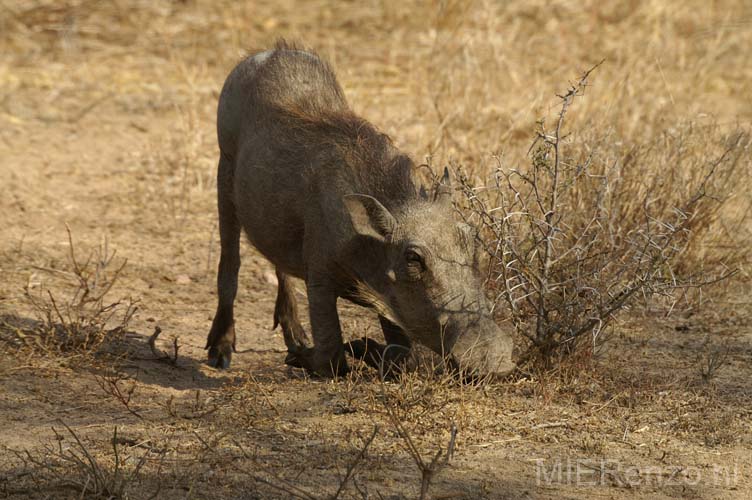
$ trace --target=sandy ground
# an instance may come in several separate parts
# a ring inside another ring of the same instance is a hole
[[[177,34],[161,47],[145,12],[146,40],[132,40],[116,27],[92,34],[84,18],[78,49],[60,48],[66,39],[38,30],[25,34],[43,49],[36,51],[8,40],[0,112],[0,459],[0,494],[12,498],[78,498],[79,491],[62,480],[86,477],[86,470],[55,458],[54,450],[90,451],[100,467],[113,477],[113,433],[127,473],[145,456],[145,466],[126,483],[127,498],[212,498],[325,497],[336,493],[350,464],[358,464],[340,498],[414,498],[420,494],[421,473],[391,415],[396,415],[426,463],[448,445],[452,423],[458,430],[454,456],[432,479],[429,498],[750,498],[752,494],[752,364],[752,304],[746,283],[692,315],[623,317],[598,363],[565,377],[530,377],[476,389],[411,378],[382,385],[367,368],[339,381],[315,380],[285,366],[281,332],[271,330],[275,293],[272,267],[248,245],[243,245],[237,313],[238,353],[228,373],[207,368],[203,348],[215,305],[215,269],[218,253],[214,183],[215,148],[212,115],[218,91],[236,53],[211,61],[211,49],[181,34],[209,15],[206,5],[188,2],[186,8],[158,18]],[[70,270],[67,224],[82,258],[104,240],[127,264],[109,297],[138,299],[138,309],[119,348],[130,353],[116,364],[98,356],[53,355],[18,341],[18,331],[30,333],[37,318],[23,292],[49,289],[65,297],[67,280],[54,270]],[[399,85],[400,75],[410,73],[410,61],[375,56],[357,67],[345,42],[332,58],[355,105],[420,157],[431,136],[418,115],[398,112],[411,101],[411,87]],[[260,6],[258,44],[283,31],[295,7]],[[378,325],[370,312],[347,306],[342,317],[346,336],[376,335]],[[157,325],[162,331],[157,346],[168,353],[175,337],[180,345],[176,365],[155,359],[146,342]],[[720,346],[728,353],[715,377],[706,383],[699,374],[703,358]],[[370,90],[368,78],[378,74],[393,83],[389,94]],[[108,380],[131,396],[127,406],[108,387]],[[326,37],[315,31],[310,42],[327,48]],[[378,431],[363,457],[357,458],[375,427]],[[300,35],[306,26],[301,20],[290,33]],[[225,43],[236,43],[231,25]],[[390,404],[381,402],[382,391],[390,396]]]

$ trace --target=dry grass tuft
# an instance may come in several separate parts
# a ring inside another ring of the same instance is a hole
[[[38,270],[48,273],[61,282],[67,293],[60,295],[44,285],[35,291],[28,284],[25,290],[26,297],[40,319],[32,331],[24,332],[19,329],[15,332],[33,350],[70,359],[102,353],[122,339],[130,321],[137,310],[136,303],[130,298],[111,301],[109,295],[126,264],[125,260],[115,264],[116,251],[110,252],[106,238],[83,262],[77,257],[71,232],[67,229],[69,248],[69,269],[61,269],[35,266]]]
[[[194,95],[189,105],[179,107],[176,125],[166,136],[150,146],[151,154],[144,159],[144,167],[157,188],[152,195],[156,197],[155,202],[161,204],[171,217],[173,230],[183,230],[187,217],[193,210],[191,205],[196,202],[196,198],[215,189],[215,175],[216,165],[215,158],[208,156],[207,152],[216,150],[213,136],[209,135],[201,124],[198,112],[200,107],[198,97]]]
[[[701,379],[705,383],[710,383],[713,379],[717,377],[719,370],[727,363],[730,350],[728,346],[706,345],[700,354],[698,362]]]
[[[104,456],[85,444],[80,436],[66,424],[61,422],[66,432],[62,434],[53,428],[56,443],[46,445],[42,453],[14,452],[19,462],[18,470],[15,474],[16,478],[29,477],[35,486],[31,488],[24,488],[16,492],[32,492],[43,493],[50,490],[59,492],[69,490],[83,498],[124,500],[132,497],[130,493],[135,489],[142,490],[141,479],[142,470],[150,459],[161,463],[164,458],[164,452],[153,457],[150,449],[142,450],[138,447],[134,447],[124,453],[116,426],[110,441],[112,453]],[[159,485],[156,490],[149,498],[157,498],[159,493]],[[15,484],[11,486],[14,490],[18,488]]]

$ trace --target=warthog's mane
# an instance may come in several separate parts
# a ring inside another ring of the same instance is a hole
[[[354,192],[374,196],[389,209],[396,207],[417,195],[412,175],[413,161],[395,148],[389,136],[381,132],[365,119],[357,115],[349,108],[342,90],[330,65],[316,54],[284,40],[279,40],[273,52],[258,70],[264,77],[263,89],[256,89],[263,97],[259,101],[264,103],[267,123],[275,129],[275,135],[285,137],[280,143],[285,145],[285,150],[275,152],[293,161],[321,168],[329,167],[340,170],[331,174],[350,185]],[[285,57],[290,51],[306,56],[293,58]]]
[[[373,196],[391,210],[416,197],[417,192],[413,177],[414,162],[408,156],[400,152],[393,144],[389,136],[381,132],[366,120],[349,111],[325,112],[312,113],[307,109],[293,108],[277,109],[279,120],[284,122],[299,150],[294,153],[306,158],[319,157],[316,163],[341,169],[341,174],[351,185],[354,192]]]

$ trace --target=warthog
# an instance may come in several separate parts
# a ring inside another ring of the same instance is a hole
[[[476,238],[471,227],[454,220],[448,171],[430,194],[414,180],[415,163],[393,145],[389,137],[351,111],[331,68],[316,55],[279,42],[273,50],[257,53],[240,62],[228,76],[219,99],[217,124],[220,153],[217,182],[221,254],[218,272],[218,306],[207,341],[209,365],[228,368],[235,345],[233,310],[239,267],[239,241],[242,228],[251,242],[276,268],[278,287],[273,326],[281,325],[288,351],[287,363],[327,376],[347,372],[346,351],[373,366],[397,367],[415,340],[474,374],[503,374],[512,370],[512,338],[495,324],[489,312],[476,259]],[[377,311],[387,346],[366,338],[344,344],[337,309],[339,296]],[[308,339],[299,321],[290,276],[305,279],[314,347],[307,347]]]

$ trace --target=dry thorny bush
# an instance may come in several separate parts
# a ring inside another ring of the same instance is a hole
[[[71,233],[68,228],[69,250],[69,270],[35,266],[40,270],[62,280],[61,288],[68,292],[54,292],[46,286],[40,286],[37,292],[27,285],[25,291],[26,297],[37,314],[39,320],[31,332],[16,331],[17,335],[30,347],[52,354],[70,358],[104,352],[122,338],[137,308],[133,299],[110,300],[109,295],[127,261],[115,262],[116,251],[110,252],[106,238],[83,262],[77,257]]]
[[[560,107],[552,128],[542,120],[529,151],[529,164],[509,167],[499,155],[493,182],[476,189],[460,167],[455,165],[465,198],[464,219],[475,225],[490,259],[488,280],[497,314],[505,308],[510,322],[527,345],[520,362],[548,368],[571,353],[589,358],[607,337],[607,329],[619,312],[637,305],[666,310],[695,308],[704,297],[698,290],[731,277],[743,263],[745,243],[738,232],[750,209],[731,217],[724,211],[738,188],[749,178],[751,135],[741,128],[725,134],[713,127],[695,127],[692,123],[675,125],[648,144],[631,144],[594,125],[581,135],[566,132],[565,119],[572,103],[583,95],[593,67],[560,97]]]

